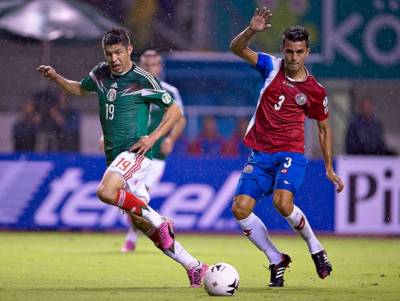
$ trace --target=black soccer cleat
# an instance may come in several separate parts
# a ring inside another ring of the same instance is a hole
[[[311,255],[316,267],[316,271],[317,271],[319,277],[322,279],[326,278],[333,271],[332,266],[328,259],[327,254],[325,250],[323,250],[319,252]]]
[[[276,264],[271,264],[269,267],[270,273],[271,271],[270,278],[269,287],[283,287],[284,285],[284,272],[291,262],[291,258],[286,254],[282,253],[282,260],[280,263]]]

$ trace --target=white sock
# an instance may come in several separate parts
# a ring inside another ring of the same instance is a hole
[[[292,213],[287,217],[285,217],[292,229],[300,235],[306,242],[308,246],[310,253],[313,254],[323,250],[323,248],[321,244],[318,240],[313,232],[309,223],[306,217],[302,211],[295,205]]]
[[[175,240],[174,245],[174,253],[168,250],[167,249],[164,253],[168,256],[174,260],[179,263],[187,270],[198,265],[199,261],[187,252],[179,242]]]
[[[158,212],[153,209],[147,204],[147,211],[146,209],[142,210],[142,214],[143,218],[147,219],[155,228],[158,228],[165,220]]]
[[[135,228],[131,225],[129,227],[128,233],[126,235],[125,239],[126,241],[130,241],[134,243],[137,241],[137,229]]]
[[[263,252],[264,252],[268,259],[271,264],[277,264],[282,261],[282,257],[281,253],[273,243],[269,237],[268,232],[264,223],[252,212],[247,218],[241,220],[237,220],[241,228],[246,236]]]

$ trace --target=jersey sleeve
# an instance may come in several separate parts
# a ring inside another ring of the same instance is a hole
[[[145,72],[142,77],[140,82],[142,89],[154,90],[157,91],[162,91],[164,90],[161,85],[160,81],[158,79],[148,72]]]
[[[87,76],[80,81],[80,84],[83,89],[89,92],[96,92],[97,90],[97,81],[96,74],[98,70],[99,66],[100,65],[97,65],[91,70]]]
[[[256,70],[260,73],[263,78],[267,78],[271,72],[272,71],[276,68],[280,68],[279,67],[278,61],[279,59],[271,55],[264,53],[260,52],[256,54],[258,55],[256,65],[254,66]]]
[[[318,121],[322,121],[328,118],[329,117],[328,106],[328,98],[326,94],[324,93],[321,97],[321,98],[315,101],[311,102],[310,103],[308,107],[308,116],[310,119],[314,119]]]
[[[159,80],[149,73],[143,77],[141,84],[142,86],[142,91],[141,96],[144,97],[145,101],[151,104],[154,104],[162,108],[165,108],[170,106],[175,102],[171,95],[167,91],[163,89]]]
[[[164,82],[162,82],[162,86],[166,91],[170,93],[173,98],[175,103],[177,104],[181,111],[182,115],[184,115],[184,109],[182,99],[179,90],[175,87]]]
[[[162,108],[166,108],[170,106],[174,103],[174,101],[170,94],[165,90],[164,90],[143,89],[140,96],[144,97],[145,101],[150,104],[154,104]]]

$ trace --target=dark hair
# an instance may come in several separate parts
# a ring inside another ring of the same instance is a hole
[[[148,58],[154,58],[159,57],[160,59],[161,64],[162,62],[162,58],[161,56],[156,50],[152,49],[147,49],[140,55],[139,60],[141,61]]]
[[[104,34],[102,39],[102,43],[103,47],[117,44],[121,44],[125,47],[128,47],[130,44],[130,40],[128,32],[125,29],[121,28],[112,28],[112,29]]]
[[[283,43],[287,40],[294,42],[301,41],[305,41],[306,43],[306,47],[309,48],[309,33],[304,27],[300,26],[291,26],[284,31],[283,36]]]
[[[155,57],[160,56],[158,52],[156,50],[152,49],[148,49],[146,50],[142,53],[140,57]]]

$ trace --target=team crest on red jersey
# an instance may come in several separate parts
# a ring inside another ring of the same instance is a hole
[[[328,112],[328,97],[326,96],[323,101],[324,111],[325,114],[329,113]]]
[[[300,93],[295,96],[295,100],[298,105],[301,106],[305,105],[307,101],[307,97],[304,93]]]
[[[243,172],[248,173],[252,173],[254,168],[253,167],[252,165],[246,165],[243,170]]]

